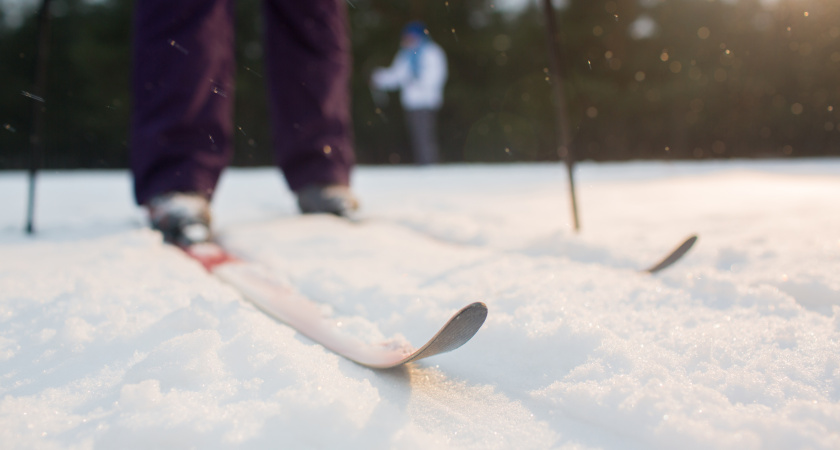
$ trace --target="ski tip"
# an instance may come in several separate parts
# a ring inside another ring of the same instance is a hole
[[[355,362],[370,368],[385,370],[393,369],[412,362],[457,349],[466,343],[479,331],[486,319],[488,310],[487,306],[481,302],[474,302],[462,308],[452,316],[440,330],[428,341],[421,347],[410,354],[399,360],[382,363],[368,363],[354,359]]]
[[[676,248],[662,260],[656,264],[643,271],[647,273],[654,274],[672,265],[684,256],[695,244],[698,239],[698,234],[692,234]]]
[[[698,238],[698,234],[691,234],[680,246],[681,249],[684,245],[685,246],[685,250],[686,252],[693,247],[693,245],[697,242]]]
[[[464,307],[455,314],[448,322],[444,329],[448,328],[455,322],[461,322],[464,324],[457,327],[460,328],[460,335],[458,340],[463,341],[452,349],[459,347],[471,339],[479,330],[483,326],[488,314],[488,310],[487,305],[482,302],[474,302]]]
[[[482,302],[474,302],[461,309],[453,318],[453,320],[465,316],[469,316],[474,319],[472,320],[476,325],[476,333],[486,319],[488,313],[488,309],[486,304]]]
[[[481,302],[474,302],[470,304],[461,309],[463,310],[472,309],[482,309],[487,310],[487,307],[485,303]]]

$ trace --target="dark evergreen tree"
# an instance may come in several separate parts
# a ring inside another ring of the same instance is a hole
[[[686,158],[838,155],[840,136],[840,3],[820,0],[783,0],[770,7],[757,0],[719,1],[673,0],[571,0],[557,13],[564,49],[569,109],[578,159]],[[358,158],[361,163],[384,164],[409,161],[408,142],[397,96],[392,93],[388,107],[375,106],[367,85],[373,67],[389,64],[398,49],[400,29],[410,20],[422,19],[449,57],[450,77],[439,122],[444,161],[533,161],[557,159],[543,16],[536,3],[517,13],[498,10],[492,0],[350,0],[348,4],[353,35],[354,76],[351,83]],[[132,2],[108,1],[54,0],[51,58],[46,96],[46,168],[123,167],[127,164],[131,20]],[[25,94],[32,89],[36,38],[34,14],[15,27],[6,26],[0,13],[0,169],[19,169],[27,167],[33,100]],[[271,165],[271,131],[267,124],[259,2],[239,2],[237,8],[236,165]]]

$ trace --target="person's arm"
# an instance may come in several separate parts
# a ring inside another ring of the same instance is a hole
[[[400,88],[410,76],[409,61],[404,57],[401,51],[396,56],[391,66],[387,68],[378,68],[374,70],[371,79],[373,86],[378,89],[385,90],[394,90]]]

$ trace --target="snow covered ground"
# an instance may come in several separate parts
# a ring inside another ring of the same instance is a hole
[[[238,253],[258,260],[292,281],[307,296],[327,305],[362,337],[401,335],[421,344],[459,307],[483,300],[491,310],[485,327],[462,349],[392,371],[371,371],[338,357],[263,314],[143,226],[143,215],[131,202],[129,176],[123,172],[56,172],[40,178],[37,237],[22,235],[26,182],[23,173],[0,173],[0,441],[3,448],[663,448],[771,449],[840,447],[840,159],[748,162],[581,164],[578,173],[582,233],[572,234],[563,168],[555,164],[358,169],[355,182],[367,219],[358,225],[327,217],[295,215],[294,201],[273,169],[231,170],[224,177],[214,206],[221,239]],[[639,273],[693,232],[701,237],[694,249],[679,263],[655,277]]]

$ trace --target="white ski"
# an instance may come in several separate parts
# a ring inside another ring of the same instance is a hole
[[[393,340],[377,343],[366,342],[351,334],[343,332],[337,319],[326,316],[323,312],[323,306],[305,297],[289,284],[266,272],[265,268],[258,264],[232,260],[208,267],[211,272],[240,292],[244,297],[270,316],[290,326],[310,339],[339,355],[361,365],[377,369],[390,369],[414,361],[459,348],[473,337],[483,324],[487,315],[487,306],[479,301],[466,306],[454,314],[433,337],[416,350],[408,344]]]

